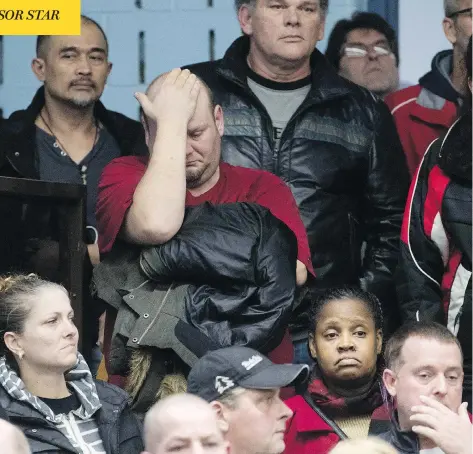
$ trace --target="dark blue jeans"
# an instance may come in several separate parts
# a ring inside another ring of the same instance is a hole
[[[304,339],[293,342],[294,350],[294,364],[305,364],[312,365],[314,361],[310,356],[309,352],[308,343],[308,339]]]

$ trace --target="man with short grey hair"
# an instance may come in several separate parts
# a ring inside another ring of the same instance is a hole
[[[390,114],[383,102],[372,95],[369,91],[342,78],[315,47],[323,37],[329,0],[235,0],[238,18],[244,36],[235,40],[221,60],[190,65],[189,69],[205,81],[212,91],[216,102],[223,107],[225,127],[222,143],[222,159],[230,164],[269,171],[283,179],[291,188],[307,231],[316,281],[308,281],[309,291],[297,307],[291,325],[297,362],[310,362],[307,350],[307,311],[310,302],[323,288],[341,285],[357,285],[376,294],[382,300],[388,332],[397,326],[398,318],[392,274],[396,266],[401,223],[407,193],[408,179],[403,152]]]
[[[280,388],[304,381],[308,377],[309,369],[308,365],[275,364],[263,355],[250,348],[234,346],[209,352],[198,361],[191,370],[188,377],[188,392],[199,396],[211,404],[217,415],[221,429],[224,431],[226,440],[230,443],[232,454],[280,454],[285,450],[284,436],[287,420],[292,416],[292,412],[279,397]]]
[[[31,452],[28,442],[22,431],[12,424],[5,420],[0,419],[0,438],[1,454],[30,454]]]

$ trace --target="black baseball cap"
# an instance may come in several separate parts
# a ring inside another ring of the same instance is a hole
[[[275,364],[262,354],[251,348],[236,346],[226,348],[211,351],[198,360],[189,373],[187,391],[204,399],[209,402],[216,400],[229,390],[238,387],[249,389],[274,389],[288,386],[297,382],[302,382],[309,377],[309,366],[304,364]]]

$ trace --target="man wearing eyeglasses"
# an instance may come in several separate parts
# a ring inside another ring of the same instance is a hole
[[[394,30],[382,17],[375,13],[359,12],[353,15],[351,19],[344,19],[337,22],[331,32],[325,54],[330,63],[334,66],[340,75],[355,83],[368,89],[377,95],[383,97],[399,89],[399,73],[398,68],[399,60],[397,39]]]
[[[452,50],[445,50],[440,52],[433,58],[431,71],[420,78],[419,84],[394,93],[385,99],[394,117],[405,153],[410,173],[414,174],[429,144],[447,131],[457,118],[467,91],[467,84],[465,64],[464,59],[469,39],[472,34],[472,0],[444,0],[445,16],[443,20],[443,27],[445,35],[452,45]]]

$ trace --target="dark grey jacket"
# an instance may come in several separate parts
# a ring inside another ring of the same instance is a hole
[[[140,266],[140,260],[141,248],[122,242],[118,240],[109,254],[94,270],[94,291],[98,297],[118,311],[113,333],[108,365],[109,374],[128,375],[129,357],[132,350],[149,347],[164,350],[171,349],[187,364],[191,365],[198,359],[174,336],[174,329],[179,320],[185,320],[185,298],[189,285],[173,283],[161,284],[152,280],[142,273]]]
[[[398,424],[397,418],[397,414],[398,413],[394,412],[394,418],[391,418],[391,422],[389,430],[383,433],[376,435],[391,445],[397,450],[399,454],[419,454],[420,450],[419,440],[416,434],[412,432],[402,432]]]
[[[97,420],[99,431],[107,454],[140,454],[144,448],[139,421],[132,412],[128,402],[128,395],[118,387],[102,382],[96,382],[97,392],[103,407],[97,412]],[[14,401],[0,387],[0,405],[5,407],[10,422],[20,428],[26,435],[33,453],[49,454],[68,453],[78,454],[63,433],[36,411],[21,401]]]
[[[262,104],[247,84],[246,58],[249,50],[249,38],[241,37],[234,42],[221,60],[192,65],[188,68],[203,79],[212,91],[216,102],[222,105],[225,119],[225,132],[222,142],[222,159],[231,164],[270,171],[283,179],[291,188],[307,231],[316,277],[312,290],[317,291],[325,287],[346,284],[359,285],[377,295],[383,304],[385,316],[394,328],[397,321],[397,309],[392,275],[397,263],[400,231],[409,180],[405,159],[392,117],[382,100],[376,98],[368,91],[338,76],[318,50],[314,51],[311,58],[312,72],[312,84],[309,94],[290,120],[281,137],[279,148],[275,149],[270,116]],[[306,330],[306,323],[299,318],[293,329]],[[307,312],[307,305],[300,305],[301,313]],[[366,243],[366,254],[362,256],[362,243]]]
[[[141,426],[137,418],[131,411],[128,394],[116,386],[99,381],[93,381],[92,376],[81,354],[75,367],[64,375],[72,391],[76,393],[81,406],[76,412],[83,421],[93,418],[98,428],[106,454],[140,454],[144,448],[142,440]],[[23,383],[14,370],[9,367],[5,361],[0,360],[0,406],[6,413],[10,422],[19,427],[24,433],[30,445],[32,453],[52,454],[63,453],[79,454],[66,436],[58,427],[60,416],[55,414],[42,400],[30,394],[25,388]]]

